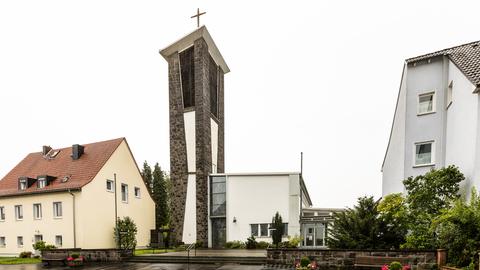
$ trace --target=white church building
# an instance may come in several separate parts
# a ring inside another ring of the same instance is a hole
[[[398,97],[388,145],[382,167],[382,194],[386,195],[391,193],[404,192],[403,180],[409,177],[423,174],[434,168],[440,168],[450,165],[456,165],[465,176],[466,180],[462,187],[466,192],[472,187],[480,188],[480,126],[480,99],[478,94],[480,90],[480,41],[470,43],[407,59],[404,65]]]
[[[304,244],[312,247],[325,245],[326,229],[329,218],[317,216],[321,211],[313,211],[311,200],[301,173],[296,172],[254,173],[226,173],[224,161],[224,77],[230,70],[224,59],[205,26],[202,26],[159,52],[168,63],[170,124],[170,175],[173,187],[171,224],[177,243],[199,243],[205,247],[223,247],[227,241],[244,240],[253,235],[260,241],[271,241],[271,231],[270,224],[276,212],[281,214],[284,225],[285,241],[287,236],[301,236],[309,241]],[[307,211],[306,218],[302,218],[304,211]]]

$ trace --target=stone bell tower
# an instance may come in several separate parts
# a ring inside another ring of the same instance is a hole
[[[170,175],[173,186],[172,194],[172,218],[171,223],[175,233],[177,241],[187,243],[201,242],[206,248],[208,241],[208,201],[208,177],[210,173],[224,173],[224,75],[230,71],[226,63],[215,44],[206,27],[202,26],[159,52],[168,61],[169,95],[170,141]]]

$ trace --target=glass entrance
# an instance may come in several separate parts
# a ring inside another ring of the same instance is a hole
[[[212,247],[215,248],[224,248],[226,241],[226,219],[224,218],[213,218],[211,219],[212,229]]]
[[[303,239],[303,246],[308,247],[322,247],[326,245],[326,240],[325,242],[326,234],[326,228],[325,224],[321,223],[312,223],[308,224],[304,224],[302,225],[304,241]]]

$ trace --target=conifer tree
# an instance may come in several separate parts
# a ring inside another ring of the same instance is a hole
[[[167,188],[166,175],[161,169],[157,162],[154,167],[153,174],[152,173],[153,182],[152,197],[155,202],[156,228],[158,229],[169,224],[169,213]]]
[[[276,212],[275,216],[272,219],[272,229],[273,229],[271,234],[272,236],[272,241],[275,246],[278,247],[279,243],[282,241],[282,237],[284,233],[284,227],[281,215],[280,216],[279,212]]]
[[[152,170],[147,161],[144,161],[143,168],[141,174],[149,193],[152,194],[153,185],[153,181]]]

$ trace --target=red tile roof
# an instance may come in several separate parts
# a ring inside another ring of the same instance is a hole
[[[57,149],[54,150],[61,150],[56,157],[52,159],[44,158],[42,152],[30,153],[0,181],[0,197],[49,192],[62,191],[73,189],[78,189],[91,182],[124,139],[125,138],[119,138],[111,140],[93,143],[84,145],[84,154],[77,160],[73,160],[71,156],[72,152],[72,147]],[[31,186],[25,190],[18,190],[18,182],[20,177],[36,178],[44,175],[52,176],[56,178],[48,184],[45,188],[39,189],[37,187],[36,182]],[[65,182],[61,182],[64,177],[70,178]]]

